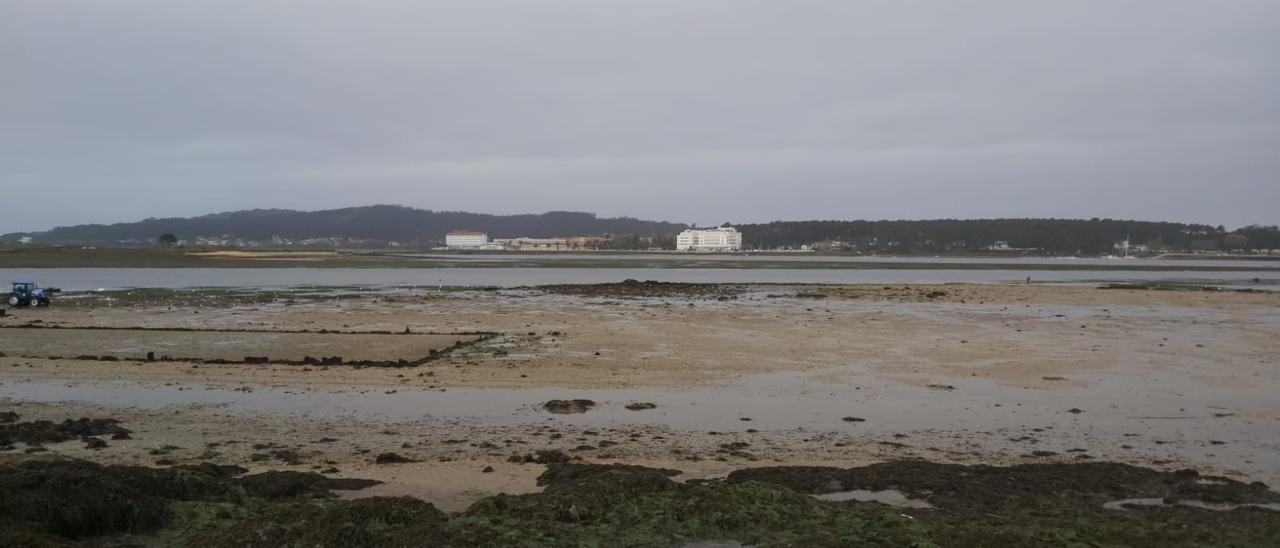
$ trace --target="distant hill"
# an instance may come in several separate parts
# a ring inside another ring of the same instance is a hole
[[[375,205],[318,211],[301,211],[282,209],[258,209],[219,213],[189,218],[152,218],[136,222],[109,224],[91,224],[61,227],[39,233],[31,233],[35,243],[56,244],[141,244],[153,241],[161,234],[172,233],[182,240],[193,241],[198,237],[267,242],[275,238],[294,240],[337,238],[355,240],[391,241],[409,244],[426,245],[442,241],[446,232],[453,229],[481,230],[495,238],[524,236],[543,237],[608,234],[647,237],[669,237],[684,229],[686,225],[622,217],[601,218],[592,213],[559,211],[540,214],[494,215],[462,212],[436,211],[389,205]]]
[[[35,244],[147,245],[168,232],[189,243],[216,238],[233,245],[243,243],[353,247],[377,247],[393,241],[408,246],[439,245],[449,229],[486,231],[492,238],[517,237],[559,237],[581,235],[612,235],[612,249],[675,248],[674,235],[688,227],[683,224],[627,218],[601,218],[592,213],[559,211],[540,214],[499,215],[427,210],[388,205],[378,205],[307,212],[281,209],[256,209],[213,214],[190,218],[165,218],[107,225],[94,224],[59,227],[46,232],[7,235],[0,240],[31,236]],[[1280,230],[1275,226],[1248,226],[1233,231],[1203,224],[1103,219],[1056,219],[1010,218],[1004,219],[867,220],[787,221],[737,225],[748,249],[798,248],[809,244],[823,250],[912,255],[984,253],[1020,253],[1042,255],[1103,255],[1117,252],[1115,245],[1128,239],[1137,253],[1280,250]]]

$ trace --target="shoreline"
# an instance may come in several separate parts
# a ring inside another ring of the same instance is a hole
[[[610,269],[639,268],[747,269],[922,270],[1011,270],[1056,271],[1070,270],[1163,272],[1170,271],[1205,272],[1280,272],[1280,257],[1220,257],[1182,256],[1131,260],[1069,257],[933,256],[882,256],[767,254],[708,254],[605,252],[594,254],[553,252],[485,254],[425,252],[325,250],[188,250],[144,248],[16,248],[0,251],[0,268],[18,269],[63,268],[401,268],[410,269],[463,268],[587,268]],[[1229,262],[1247,264],[1212,264]]]

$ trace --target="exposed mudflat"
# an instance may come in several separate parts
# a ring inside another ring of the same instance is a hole
[[[455,513],[488,496],[539,492],[539,451],[559,451],[577,463],[624,463],[679,470],[682,481],[724,478],[734,470],[769,465],[847,468],[903,459],[962,465],[1130,465],[1167,472],[1187,468],[1234,481],[1280,484],[1280,409],[1273,403],[1280,388],[1280,294],[1126,289],[1033,285],[830,286],[826,285],[739,285],[704,287],[637,282],[596,286],[488,291],[387,291],[280,298],[246,289],[233,299],[153,294],[134,300],[84,299],[79,305],[14,311],[0,326],[37,325],[45,328],[0,329],[0,412],[15,412],[25,421],[113,417],[131,437],[77,436],[30,445],[14,438],[0,457],[12,462],[60,455],[109,464],[156,466],[209,464],[243,466],[249,473],[285,470],[383,482],[343,497],[410,496]],[[419,357],[465,339],[466,343],[417,366],[388,368],[288,364],[148,362],[145,348],[168,344],[201,356],[285,356],[336,355],[386,360]],[[942,504],[919,488],[898,482],[843,482],[818,492],[779,482],[813,504],[873,504],[816,500],[809,494],[898,490],[906,498]],[[1138,508],[1142,513],[1211,528],[1223,518],[1186,517],[1188,512],[1274,512],[1263,505],[1222,511],[1177,504]],[[1088,497],[1089,504],[1170,496],[1141,488]],[[725,528],[680,540],[766,542],[758,535],[717,536]],[[546,403],[591,400],[571,413],[552,413]],[[192,329],[196,331],[73,329],[89,327]],[[72,359],[81,354],[118,355],[119,361]],[[322,351],[289,337],[315,338]],[[404,459],[400,464],[376,457],[390,452]],[[468,333],[498,333],[482,340]]]
[[[6,354],[28,358],[67,358],[84,360],[181,361],[219,361],[304,362],[336,357],[345,362],[393,363],[423,360],[455,345],[470,343],[480,339],[479,335],[397,333],[348,333],[286,332],[250,329],[250,324],[235,330],[206,331],[202,330],[173,330],[158,328],[42,328],[43,324],[29,324],[24,328],[4,329],[4,350]]]

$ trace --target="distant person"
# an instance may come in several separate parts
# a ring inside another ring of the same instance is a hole
[[[1026,284],[1030,284],[1031,282],[1031,277],[1029,276],[1027,276],[1025,282]]]

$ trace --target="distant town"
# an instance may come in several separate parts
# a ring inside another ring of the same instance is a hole
[[[604,248],[611,238],[601,236],[579,236],[555,238],[538,238],[526,237],[490,239],[487,233],[467,230],[452,230],[446,234],[445,245],[442,249],[449,250],[529,251],[551,251],[598,250]],[[742,250],[742,234],[734,227],[719,227],[710,229],[688,229],[679,233],[675,240],[675,249],[679,251],[702,252],[736,252]]]

